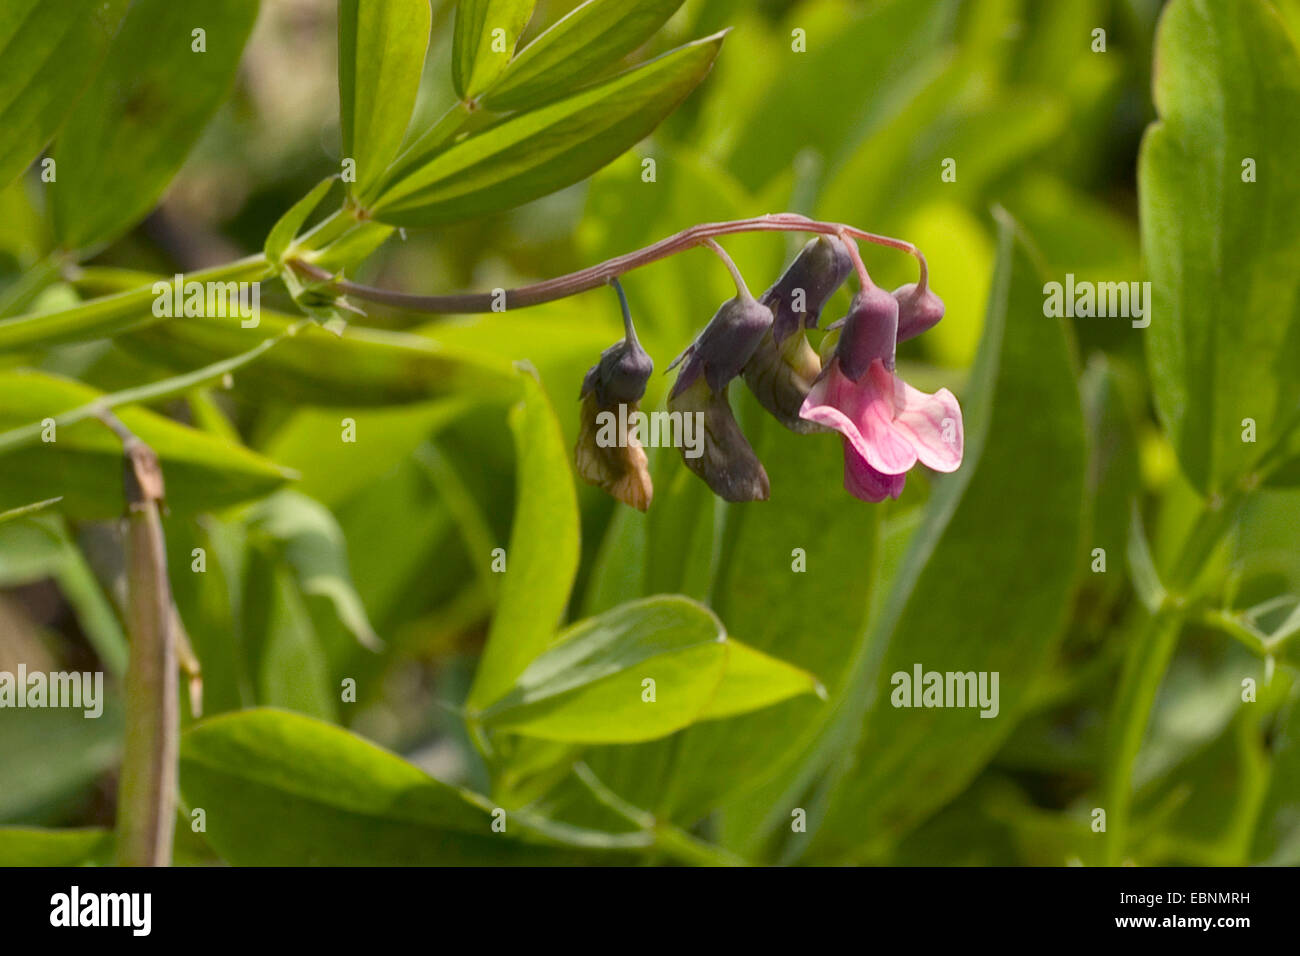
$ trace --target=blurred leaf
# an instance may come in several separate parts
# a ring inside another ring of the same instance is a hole
[[[722,33],[695,41],[583,91],[546,106],[509,117],[457,143],[431,158],[415,156],[389,179],[371,211],[377,220],[394,225],[426,226],[460,220],[511,208],[584,179],[649,134],[703,79],[722,45]]]
[[[519,38],[532,15],[535,0],[459,0],[456,10],[453,44],[452,72],[454,89],[461,100],[472,100],[493,83],[507,67]]]
[[[865,641],[868,609],[875,586],[876,534],[881,509],[855,501],[843,488],[843,444],[833,435],[797,436],[761,412],[743,416],[745,431],[768,471],[772,488],[769,502],[728,508],[710,601],[732,633],[743,636],[747,645],[818,676],[832,695],[841,690]],[[690,824],[729,795],[751,788],[756,781],[780,776],[782,766],[802,756],[805,736],[826,721],[830,709],[824,702],[800,695],[766,710],[729,721],[693,726],[671,740],[585,755],[595,772],[623,797],[657,814]],[[645,766],[662,767],[661,772],[645,774]]]
[[[1300,258],[1300,182],[1294,174],[1292,158],[1300,149],[1300,56],[1274,9],[1259,0],[1226,5],[1176,0],[1164,9],[1157,34],[1155,96],[1160,120],[1147,129],[1138,162],[1143,249],[1151,277],[1153,298],[1146,353],[1157,408],[1187,477],[1202,494],[1219,494],[1247,473],[1300,407],[1300,272],[1294,265]],[[1244,419],[1254,420],[1257,442],[1243,441]],[[1255,163],[1254,181],[1243,181],[1247,159]]]
[[[21,518],[48,509],[63,499],[57,497],[27,504],[0,512],[0,524]]]
[[[0,723],[0,767],[4,768],[3,785],[0,789],[0,820],[11,822],[45,822],[51,811],[77,795],[97,778],[118,763],[121,751],[122,718],[120,703],[110,695],[111,687],[105,682],[103,714],[97,718],[86,718],[83,709],[8,709]]]
[[[1300,866],[1300,707],[1293,698],[1279,716],[1279,727],[1273,742],[1271,772],[1253,843],[1252,860],[1275,866]]]
[[[624,605],[574,626],[526,667],[511,691],[476,715],[487,728],[558,741],[594,743],[635,742],[663,736],[699,720],[716,719],[764,707],[795,695],[821,690],[814,676],[730,639],[720,621],[705,606],[677,597],[657,597]],[[654,699],[646,701],[644,680],[654,680]]]
[[[553,411],[539,383],[523,371],[523,400],[509,414],[516,450],[516,504],[499,603],[466,705],[477,710],[505,694],[532,660],[550,643],[566,606],[578,565],[579,537],[577,505],[566,447]]]
[[[341,693],[332,683],[323,648],[292,570],[264,548],[252,547],[245,573],[243,593],[243,630],[248,642],[251,670],[258,703],[293,710],[309,716],[331,721],[335,720]]]
[[[966,433],[965,462],[954,476],[937,479],[926,512],[873,626],[872,647],[857,692],[865,714],[850,755],[833,758],[826,816],[814,832],[819,858],[838,858],[895,839],[961,790],[1010,733],[1059,637],[1080,560],[1086,462],[1083,424],[1069,341],[1063,324],[1042,318],[1042,279],[1022,234],[1004,217],[999,244],[999,261],[982,346],[965,406]],[[890,705],[895,672],[913,673],[914,666],[935,672],[984,672],[1000,674],[997,716],[983,720],[977,708],[898,708]],[[1026,568],[1033,568],[1034,589],[1020,588]],[[1003,600],[1013,590],[1019,593],[1014,603]],[[843,722],[857,719],[850,707]],[[1022,413],[1032,400],[1033,415]]]
[[[112,864],[114,837],[112,830],[98,828],[70,829],[44,829],[0,826],[0,867],[61,867]]]
[[[1051,142],[1064,126],[1068,117],[1058,97],[1032,90],[965,103],[959,92],[969,80],[958,62],[938,71],[914,96],[899,100],[854,150],[831,179],[818,205],[819,212],[843,221],[890,222],[919,206],[926,199],[940,194],[948,201],[977,201],[989,183]],[[948,184],[939,180],[945,159],[956,159],[956,180]],[[933,175],[915,176],[914,170],[926,170]]]
[[[476,865],[575,863],[575,854],[525,842],[528,830],[516,819],[508,819],[505,833],[492,832],[493,817],[487,808],[460,791],[431,778],[416,767],[346,731],[302,716],[268,709],[254,709],[201,722],[183,735],[181,746],[181,789],[186,805],[207,810],[207,839],[226,862],[236,865]]]
[[[816,149],[833,167],[854,144],[854,138],[910,86],[948,30],[957,5],[946,0],[888,0],[867,6],[819,2],[793,10],[769,61],[760,70],[750,63],[736,78],[744,83],[763,85],[765,95],[756,98],[727,154],[728,166],[745,186],[753,190],[787,167],[801,149]],[[804,30],[807,51],[793,50],[792,29]],[[835,96],[836,109],[822,109],[828,95]]]
[[[364,193],[368,186],[379,179],[397,154],[404,139],[416,99],[430,35],[431,15],[429,0],[340,0],[338,7],[338,71],[343,158],[356,161],[356,181],[348,184],[349,193]]]
[[[127,0],[71,0],[61,5],[42,0],[10,0],[0,11],[0,48],[4,53],[5,70],[0,78],[0,128],[6,132],[0,146],[0,189],[6,186],[40,154],[104,59],[112,39],[126,11]]]
[[[283,558],[296,576],[298,587],[304,595],[326,598],[332,605],[339,621],[362,645],[376,651],[383,645],[372,628],[364,607],[352,584],[348,563],[347,546],[337,522],[329,510],[315,500],[294,491],[278,492],[254,505],[248,516],[250,528],[269,536],[282,551]]]
[[[549,28],[520,51],[480,99],[485,108],[498,111],[531,107],[558,97],[588,81],[592,76],[644,43],[681,7],[683,0],[587,0]]]
[[[1136,430],[1133,416],[1122,391],[1120,376],[1113,363],[1097,352],[1090,361],[1081,379],[1082,398],[1090,445],[1089,490],[1093,502],[1088,551],[1103,548],[1106,563],[1104,574],[1090,576],[1085,585],[1112,599],[1126,586],[1127,544],[1130,540],[1131,510],[1141,491]]]
[[[104,69],[67,119],[53,150],[58,178],[49,190],[54,229],[62,247],[82,250],[117,237],[151,210],[233,84],[244,44],[258,12],[258,0],[206,0],[200,16],[186,5],[167,0],[134,0],[111,46]],[[205,52],[195,52],[193,30],[204,29]]]
[[[56,440],[0,455],[0,507],[53,495],[62,495],[61,510],[75,518],[108,518],[121,516],[125,507],[121,442],[102,423],[92,420],[57,429]],[[291,478],[290,474],[246,448],[185,427],[144,408],[123,409],[119,417],[133,432],[154,449],[163,464],[168,506],[178,512],[209,511],[268,493]],[[41,420],[93,401],[98,393],[82,384],[32,371],[0,372],[0,430]]]
[[[267,456],[302,475],[295,489],[331,508],[370,486],[402,465],[423,442],[469,412],[480,401],[468,388],[465,393],[434,402],[402,405],[394,407],[347,410],[355,426],[357,442],[340,442],[341,422],[339,411],[301,407],[262,449]]]
[[[339,337],[313,324],[284,341],[238,373],[235,382],[242,396],[336,407],[367,407],[413,403],[470,392],[486,400],[505,400],[517,394],[516,376],[509,364],[416,335],[351,325]],[[299,320],[262,308],[257,329],[242,329],[238,320],[206,319],[167,322],[134,332],[118,340],[125,350],[170,368],[187,368],[243,353],[259,341],[279,336]]]
[[[31,583],[44,578],[54,578],[63,597],[72,608],[82,631],[109,673],[118,676],[125,674],[128,656],[128,645],[116,612],[61,517],[57,515],[41,515],[0,529],[0,580],[7,586]]]
[[[0,320],[0,353],[36,346],[44,347],[67,342],[86,341],[113,336],[130,329],[148,326],[164,321],[152,311],[159,294],[152,287],[159,278],[141,274],[134,274],[140,281],[137,287],[66,307],[62,305],[55,311],[37,310],[17,317]],[[218,278],[221,282],[258,281],[271,275],[273,270],[260,255],[215,269],[186,274],[186,281],[203,282]],[[246,347],[232,350],[231,355],[245,351]],[[172,279],[160,280],[169,286]]]

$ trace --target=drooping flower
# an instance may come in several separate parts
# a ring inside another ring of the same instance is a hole
[[[828,236],[820,236],[809,241],[779,279],[758,300],[773,311],[774,320],[743,369],[745,382],[758,401],[787,428],[799,433],[822,431],[822,427],[799,416],[799,408],[821,370],[820,358],[807,342],[806,329],[816,327],[824,304],[852,272],[853,262],[842,241]]]
[[[668,368],[683,364],[668,400],[668,412],[689,416],[702,427],[702,443],[695,449],[682,448],[683,462],[724,500],[735,502],[766,500],[770,493],[769,477],[735,419],[728,400],[728,385],[740,372],[772,325],[773,313],[740,286],[737,296],[724,302],[696,340]]]
[[[963,430],[960,406],[947,388],[927,395],[898,378],[894,370],[900,318],[900,298],[870,285],[855,296],[833,355],[799,410],[802,417],[842,433],[845,453],[845,488],[857,497],[873,502],[900,497],[907,472],[918,462],[938,472],[953,472],[962,464]],[[920,320],[933,316],[933,306]]]
[[[580,393],[581,402],[579,434],[574,453],[575,469],[584,480],[601,488],[617,499],[642,511],[647,511],[653,495],[653,485],[649,473],[647,457],[634,432],[628,433],[624,443],[601,440],[605,430],[601,418],[618,417],[619,405],[624,405],[624,420],[636,411],[653,369],[653,361],[638,341],[621,287],[616,287],[624,310],[625,338],[604,350],[599,360],[585,375]]]

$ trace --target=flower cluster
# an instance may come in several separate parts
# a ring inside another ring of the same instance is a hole
[[[737,295],[723,303],[697,338],[668,368],[681,367],[667,401],[669,413],[696,417],[703,425],[702,449],[683,455],[684,463],[725,500],[735,502],[766,500],[770,491],[769,477],[732,413],[728,392],[732,380],[742,378],[760,404],[786,427],[799,433],[835,430],[842,436],[845,458],[844,487],[859,499],[875,502],[901,495],[907,472],[918,462],[940,473],[958,469],[964,452],[961,408],[947,388],[928,395],[905,383],[895,372],[896,345],[933,327],[944,316],[943,302],[928,289],[923,269],[922,280],[887,293],[872,282],[851,239],[821,235],[809,241],[779,279],[756,300],[733,265],[716,244],[708,242],[724,259],[736,280]],[[644,451],[633,435],[622,447],[609,448],[596,441],[596,416],[623,403],[634,409],[644,394],[653,363],[637,341],[623,298],[626,334],[588,372],[582,388],[582,425],[575,456],[580,476],[643,511],[653,495]],[[832,344],[826,364],[807,340],[807,331],[818,327],[823,307],[856,268],[859,285],[846,316],[829,326],[822,353]]]

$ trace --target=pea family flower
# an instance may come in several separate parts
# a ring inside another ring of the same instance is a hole
[[[743,369],[745,382],[760,404],[786,427],[800,434],[823,430],[820,426],[799,416],[799,408],[821,370],[820,358],[807,342],[806,329],[816,327],[825,303],[847,278],[853,267],[853,262],[842,241],[834,237],[818,236],[808,242],[785,272],[760,298],[758,302],[772,309],[774,320]]]
[[[683,462],[722,498],[733,503],[768,499],[771,487],[766,472],[735,419],[728,400],[728,385],[740,372],[773,322],[772,310],[756,301],[740,282],[737,296],[724,302],[695,342],[668,367],[683,364],[668,400],[669,412],[701,416],[704,434],[702,453],[696,458],[683,454]]]
[[[963,451],[963,433],[960,406],[947,388],[930,395],[913,388],[895,375],[895,352],[903,304],[909,309],[909,329],[939,320],[933,314],[942,315],[942,303],[922,290],[904,288],[891,295],[865,281],[842,324],[841,337],[823,373],[811,389],[800,410],[801,417],[841,432],[845,454],[845,488],[859,499],[876,502],[900,496],[907,472],[918,462],[938,472],[953,472],[961,465]]]
[[[633,434],[629,435],[625,444],[603,442],[599,440],[601,414],[605,412],[615,413],[619,405],[625,405],[629,414],[637,410],[653,368],[653,361],[638,341],[622,287],[614,282],[623,311],[625,338],[601,352],[600,360],[585,374],[580,393],[581,402],[579,435],[575,448],[575,466],[579,476],[632,507],[646,512],[653,497],[653,486],[649,473],[647,455]]]

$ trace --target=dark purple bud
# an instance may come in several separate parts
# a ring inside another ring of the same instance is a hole
[[[894,370],[899,312],[898,302],[892,295],[875,286],[858,291],[852,300],[849,312],[842,322],[843,326],[836,352],[842,372],[856,382],[868,369],[873,359],[880,358],[889,371]]]
[[[940,298],[927,288],[924,294],[919,293],[917,283],[909,283],[894,290],[892,294],[899,304],[898,330],[898,342],[905,341],[923,333],[938,323],[944,317],[944,304]]]
[[[598,362],[588,370],[583,381],[580,398],[593,393],[599,406],[608,407],[619,404],[632,404],[638,402],[644,395],[648,381],[653,371],[653,360],[635,339],[625,339],[604,350]]]
[[[668,366],[669,371],[680,363],[685,363],[672,391],[673,396],[691,386],[702,373],[712,392],[722,392],[729,381],[738,375],[755,351],[764,335],[772,325],[773,317],[770,309],[747,294],[729,299],[721,305],[708,324],[691,345]]]
[[[769,478],[735,419],[728,400],[726,386],[719,392],[714,392],[703,378],[698,377],[693,384],[673,393],[668,400],[668,411],[682,415],[682,434],[694,440],[681,443],[683,459],[688,468],[705,481],[716,495],[730,502],[766,500],[770,493]]]
[[[778,280],[758,300],[771,308],[774,316],[773,333],[775,343],[779,345],[800,327],[815,328],[823,308],[832,295],[845,281],[853,268],[853,262],[847,249],[839,239],[823,235],[810,240]]]

